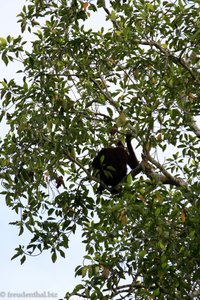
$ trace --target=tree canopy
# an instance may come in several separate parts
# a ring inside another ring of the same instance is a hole
[[[21,35],[17,37],[0,37],[0,54],[5,64],[20,62],[20,80],[1,78],[1,122],[6,121],[9,129],[5,137],[1,139],[0,156],[1,177],[6,204],[18,214],[17,220],[11,224],[19,226],[19,234],[29,231],[32,240],[26,245],[19,245],[13,258],[20,257],[23,264],[28,256],[39,254],[46,250],[50,250],[53,263],[59,254],[64,258],[68,251],[70,236],[80,228],[85,249],[83,265],[77,266],[74,274],[81,277],[81,283],[71,291],[66,291],[66,299],[199,299],[200,291],[200,133],[199,119],[200,111],[200,10],[199,1],[130,0],[124,1],[28,0],[18,17],[18,21],[21,26]],[[123,142],[128,130],[134,138],[132,142],[140,164],[138,169],[130,171],[124,180],[119,194],[113,195],[108,187],[101,195],[95,193],[100,180],[91,172],[91,162],[101,148],[113,145],[118,138]],[[31,41],[27,42],[24,36],[28,31]],[[88,20],[93,20],[94,28],[88,25]],[[95,30],[95,25],[100,21],[102,26]]]

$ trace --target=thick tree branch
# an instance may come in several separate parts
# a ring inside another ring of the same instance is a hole
[[[164,184],[168,184],[176,186],[187,186],[187,183],[181,178],[177,178],[171,175],[159,162],[152,158],[150,154],[146,151],[144,156],[143,154],[143,159],[141,163],[136,168],[131,171],[132,176],[134,177],[142,171],[155,182],[160,182]],[[135,131],[134,127],[128,123],[127,125],[130,130],[134,133]],[[150,164],[152,164],[156,167],[162,172],[160,173],[156,172],[154,167]]]
[[[176,186],[187,186],[187,183],[181,178],[177,178],[173,176],[157,161],[150,156],[150,154],[147,154],[144,158],[142,164],[145,172],[147,176],[151,177],[154,181],[158,182],[162,182],[164,184],[170,184]],[[148,161],[152,163],[155,166],[161,171],[161,174],[158,174],[154,169],[148,162]]]

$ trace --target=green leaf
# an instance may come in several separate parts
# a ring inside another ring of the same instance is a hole
[[[112,10],[110,16],[111,21],[116,21],[116,16],[115,11]]]
[[[153,4],[152,6],[152,4],[148,2],[147,4],[146,4],[149,10],[151,11],[155,11],[155,8]]]
[[[55,263],[57,259],[57,255],[55,251],[53,251],[53,253],[51,257],[53,263]]]
[[[100,7],[105,7],[105,0],[97,0],[97,6]]]
[[[26,260],[26,256],[24,254],[20,260],[21,266]]]
[[[129,186],[132,184],[133,179],[131,173],[129,173],[127,177],[127,182]]]
[[[8,65],[9,61],[9,59],[6,52],[5,51],[3,52],[1,57],[3,61],[5,64],[6,65]]]
[[[5,38],[0,37],[0,50],[4,50],[2,49],[6,48],[7,44],[7,42]]]
[[[65,258],[65,252],[61,250],[59,250],[61,257]]]

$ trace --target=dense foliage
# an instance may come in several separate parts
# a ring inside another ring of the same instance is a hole
[[[85,245],[85,258],[82,266],[77,266],[75,273],[82,278],[82,284],[76,286],[73,292],[68,291],[65,298],[105,299],[197,299],[200,294],[200,181],[200,128],[198,124],[200,112],[200,10],[199,1],[130,0],[124,1],[29,0],[18,17],[22,35],[14,38],[10,37],[0,39],[1,58],[7,64],[21,61],[21,81],[1,79],[1,122],[6,121],[10,130],[1,142],[0,153],[1,180],[7,206],[16,211],[20,217],[13,224],[19,227],[19,234],[28,231],[33,235],[30,244],[17,247],[14,258],[19,256],[22,264],[28,255],[34,255],[49,249],[54,262],[59,254],[65,258],[71,232],[75,234],[78,227],[82,229],[82,241]],[[128,175],[119,194],[114,196],[106,189],[102,195],[95,195],[99,180],[91,172],[91,161],[101,147],[111,146],[118,137],[123,141],[127,129],[133,133],[133,144],[141,164],[141,172],[134,177],[134,171]],[[23,37],[26,32],[30,32],[31,42],[26,43]]]

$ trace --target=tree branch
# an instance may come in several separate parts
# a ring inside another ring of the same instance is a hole
[[[111,17],[110,19],[114,25],[119,31],[120,27],[117,21],[116,20],[112,20]],[[106,13],[109,17],[111,16],[111,14],[109,10],[105,5],[105,3],[103,7],[103,8]]]
[[[113,100],[109,92],[105,92],[98,82],[91,77],[90,76],[90,80],[97,86],[99,90],[105,97],[111,105],[115,107],[118,111],[119,112],[118,108],[116,104]]]
[[[187,183],[181,178],[177,178],[173,176],[157,161],[150,156],[150,154],[148,154],[143,158],[142,165],[147,176],[151,177],[152,178],[157,182],[161,182],[164,184],[170,184],[176,186],[187,186]],[[154,169],[148,162],[149,161],[160,170],[162,174],[158,174]]]
[[[177,64],[178,63],[186,69],[190,74],[192,78],[193,79],[198,82],[199,82],[198,78],[197,77],[190,68],[186,62],[181,56],[181,54],[179,57],[175,55],[174,54],[173,52],[167,49],[163,48],[160,44],[153,40],[149,40],[151,41],[138,41],[138,43],[145,45],[153,46],[158,49],[159,49],[161,53],[162,53],[166,56],[171,58],[173,62]]]

